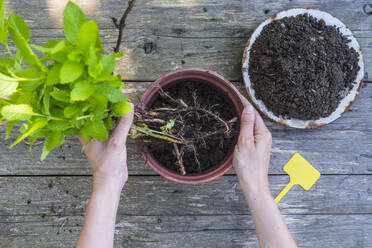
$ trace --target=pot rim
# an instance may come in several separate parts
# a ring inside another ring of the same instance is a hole
[[[159,91],[159,87],[166,87],[187,80],[198,80],[207,84],[223,94],[231,103],[232,106],[237,113],[239,124],[243,106],[240,97],[240,93],[233,84],[223,77],[215,72],[206,69],[196,68],[185,68],[168,73],[162,76],[149,86],[143,94],[138,107],[145,108],[157,97],[157,92]],[[233,146],[231,147],[227,156],[222,161],[205,172],[195,175],[182,175],[165,168],[150,154],[143,147],[141,141],[137,139],[136,143],[142,157],[151,168],[156,172],[169,180],[185,184],[198,184],[208,182],[218,178],[224,174],[232,168],[232,160],[234,147],[237,141],[238,135],[236,135]]]
[[[266,116],[272,120],[285,126],[302,129],[309,128],[316,128],[325,125],[334,121],[341,117],[342,114],[349,109],[357,97],[361,88],[364,76],[364,61],[361,49],[356,39],[349,28],[337,18],[326,12],[309,8],[292,8],[277,13],[260,24],[252,34],[247,43],[244,52],[242,63],[242,71],[244,83],[245,83],[247,92],[254,105]],[[294,118],[284,119],[276,115],[268,109],[262,100],[255,97],[255,92],[251,84],[248,68],[249,70],[249,61],[250,51],[254,42],[261,33],[264,27],[273,21],[288,17],[295,17],[302,14],[307,14],[319,20],[324,20],[326,25],[334,25],[339,28],[340,32],[351,40],[348,44],[349,47],[353,48],[358,52],[359,56],[358,64],[360,68],[355,80],[356,83],[346,96],[341,100],[339,105],[333,113],[327,117],[314,120],[302,120]]]

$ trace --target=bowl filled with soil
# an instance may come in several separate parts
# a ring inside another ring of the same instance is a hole
[[[243,109],[238,90],[226,79],[214,72],[203,69],[192,68],[175,71],[163,76],[153,83],[142,95],[140,104],[137,105],[136,112],[143,113],[135,119],[135,124],[143,125],[152,130],[160,130],[170,138],[179,142],[174,142],[150,136],[143,136],[135,140],[143,158],[152,169],[167,179],[181,183],[190,184],[204,183],[218,178],[231,169],[232,154],[238,137],[240,116]]]
[[[244,52],[242,69],[244,81],[250,98],[259,110],[268,117],[278,123],[295,128],[315,128],[329,123],[340,117],[351,105],[356,98],[361,87],[364,73],[364,63],[360,47],[349,29],[338,19],[325,12],[311,9],[291,9],[277,13],[259,25],[250,38]]]

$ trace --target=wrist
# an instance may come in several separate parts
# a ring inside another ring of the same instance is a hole
[[[119,197],[125,182],[122,178],[111,176],[93,175],[93,192],[103,192],[113,194]]]
[[[239,184],[241,188],[245,195],[271,195],[269,187],[268,180],[266,179],[262,179],[264,180],[257,180],[253,181],[251,180],[247,181],[243,180],[239,180]]]

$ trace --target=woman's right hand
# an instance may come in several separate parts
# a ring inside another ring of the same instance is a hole
[[[247,99],[242,96],[242,101],[244,105],[244,109],[241,118],[241,123],[239,139],[234,151],[233,166],[237,174],[240,186],[245,193],[256,193],[263,190],[269,193],[268,176],[268,172],[272,139],[271,134],[265,125],[260,115],[248,101]]]

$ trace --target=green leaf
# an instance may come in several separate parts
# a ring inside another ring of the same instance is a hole
[[[18,72],[17,71],[17,76],[22,78],[22,80],[19,84],[19,88],[29,91],[33,91],[39,86],[44,83],[43,79],[46,75],[37,67],[31,67],[25,69]]]
[[[67,59],[67,55],[71,49],[71,47],[68,47],[66,42],[63,40],[59,41],[55,40],[51,40],[45,44],[43,48],[39,47],[34,47],[33,45],[34,48],[43,52],[47,55],[48,60],[52,59],[56,62],[62,63]]]
[[[62,65],[59,63],[55,63],[51,68],[48,73],[46,83],[47,86],[51,86],[59,83],[60,81],[60,72]]]
[[[115,57],[111,55],[101,58],[100,62],[102,66],[102,74],[107,75],[111,74],[114,71],[116,62]]]
[[[7,30],[7,21],[5,20],[4,13],[4,0],[0,0],[0,43],[5,44],[3,45],[7,46],[7,39],[8,35]]]
[[[9,100],[14,104],[27,104],[31,103],[32,97],[32,92],[26,91],[24,91],[20,89],[18,89],[17,92],[16,92],[9,97]]]
[[[8,140],[10,134],[13,127],[20,121],[16,120],[13,120],[15,121],[9,121],[6,128],[6,134],[4,139],[7,140]]]
[[[17,54],[19,51],[19,53],[27,64],[30,66],[35,66],[40,68],[44,71],[47,71],[46,67],[42,64],[31,48],[27,42],[28,36],[29,38],[29,32],[27,33],[28,29],[26,24],[26,26],[16,26],[19,25],[18,21],[14,20],[10,26],[10,19],[9,21],[9,27],[8,25],[10,35],[11,35],[13,41],[18,49]]]
[[[97,140],[102,141],[104,141],[108,139],[107,131],[104,123],[103,120],[102,120],[98,118],[94,118],[92,119],[88,119],[85,125],[86,130],[90,137],[92,137]]]
[[[63,131],[69,129],[70,125],[69,125],[68,121],[60,121],[53,120],[49,122],[47,126],[48,129],[54,131]]]
[[[48,48],[32,44],[30,46],[34,49],[38,51],[42,52],[46,54],[51,52],[52,48]]]
[[[47,48],[53,48],[61,41],[55,40],[50,40],[44,44],[44,47]]]
[[[74,50],[68,54],[68,59],[72,61],[79,62],[80,62],[82,58],[82,54],[81,51],[75,50]]]
[[[47,134],[50,131],[46,129],[45,129],[45,127],[41,129],[39,129],[35,131],[31,134],[30,135],[29,137],[36,138],[44,138]]]
[[[42,152],[41,158],[42,162],[52,150],[57,147],[61,144],[62,133],[59,131],[55,131],[53,132],[49,132],[45,140]]]
[[[19,79],[8,76],[0,72],[0,80],[5,81],[18,82],[19,80]]]
[[[56,88],[49,94],[54,98],[54,99],[59,101],[69,103],[70,101],[70,92],[66,90],[60,90]]]
[[[107,96],[104,95],[96,92],[96,93],[89,98],[90,108],[93,113],[97,116],[101,116],[105,111],[107,107],[108,103],[108,99]]]
[[[11,148],[13,147],[21,141],[30,135],[37,130],[43,128],[47,123],[47,119],[38,119],[36,120],[28,126],[27,130],[20,135],[16,140],[10,147]]]
[[[11,104],[10,103],[8,99],[5,99],[0,97],[0,109],[2,105],[3,106]]]
[[[17,105],[9,105],[5,106],[1,109],[1,113],[5,119],[10,121],[17,120],[27,120],[31,118],[32,116],[36,116],[40,114],[38,114],[34,113],[32,107],[28,105],[24,104],[21,104]]]
[[[80,130],[76,128],[70,128],[65,131],[64,132],[65,134],[70,136],[74,136],[78,134],[79,134]]]
[[[108,97],[109,101],[115,103],[127,100],[127,98],[123,95],[122,91],[111,86],[110,84],[106,83],[95,84],[96,92],[99,93],[103,94]]]
[[[75,44],[76,41],[78,37],[79,32],[81,25],[85,22],[85,18],[84,14],[80,8],[75,4],[74,3],[69,1],[66,6],[64,10],[63,16],[63,20],[64,32],[67,40],[74,44]]]
[[[43,97],[43,114],[50,116],[50,93],[51,89],[48,87],[47,89],[46,87]]]
[[[76,101],[84,101],[90,97],[94,91],[94,86],[89,83],[90,82],[85,80],[83,81],[77,82],[71,92],[71,100]]]
[[[175,120],[174,119],[170,119],[166,124],[166,125],[160,127],[161,131],[164,133],[169,133],[167,132],[173,128],[175,124]]]
[[[7,23],[9,28],[14,30],[21,34],[23,38],[27,41],[30,37],[30,33],[29,29],[27,25],[21,17],[14,13],[10,13],[8,17],[8,21]]]
[[[13,67],[14,65],[14,60],[12,60],[8,58],[0,58],[0,66],[7,67],[5,68]]]
[[[81,63],[73,62],[75,61],[66,60],[62,66],[60,72],[60,78],[61,84],[66,84],[74,81],[79,78],[82,74],[84,69],[84,67]]]
[[[110,130],[113,128],[113,124],[112,117],[110,116],[106,119],[105,123],[105,127]]]
[[[22,79],[22,81],[26,81],[30,80],[35,81],[40,80],[45,78],[45,76],[44,72],[41,71],[40,68],[36,67],[30,67],[25,69],[24,69],[20,71],[17,71],[16,75]]]
[[[18,82],[11,81],[7,81],[0,79],[0,95],[5,96],[9,96],[16,92],[18,86]]]
[[[125,115],[133,111],[133,106],[127,101],[121,101],[123,102],[115,103],[113,104],[111,108],[113,116],[118,117]]]
[[[64,116],[67,118],[71,118],[76,115],[82,112],[81,110],[81,106],[78,104],[72,104],[74,105],[70,105],[64,109]]]
[[[65,50],[66,46],[66,42],[63,40],[60,41],[52,48],[50,52],[52,53],[50,54],[56,54],[60,52],[63,52]]]
[[[88,55],[89,51],[89,49],[92,45],[93,47],[96,45],[97,37],[99,37],[98,32],[98,28],[95,21],[91,20],[92,21],[85,22],[80,28],[77,41],[77,47],[81,50]]]
[[[118,85],[122,85],[122,81],[117,79],[119,78],[118,77],[110,74],[104,74],[102,73],[101,75],[94,80],[94,82],[98,83],[99,82],[111,82],[109,83],[113,82],[118,81]]]
[[[100,75],[102,70],[102,65],[96,61],[98,60],[97,59],[95,49],[92,45],[89,50],[89,63],[88,72],[91,77],[96,78]]]

